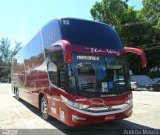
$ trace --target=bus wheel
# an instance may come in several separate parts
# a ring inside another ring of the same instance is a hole
[[[151,87],[150,86],[149,91],[153,91],[153,87]]]
[[[42,118],[46,120],[50,119],[49,118],[48,111],[48,106],[47,101],[44,95],[41,100],[41,110]]]
[[[15,93],[15,98],[19,101],[20,100],[19,96],[19,92],[18,88],[16,88]]]

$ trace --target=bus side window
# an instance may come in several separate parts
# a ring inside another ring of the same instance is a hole
[[[52,84],[53,83],[55,85],[57,85],[57,66],[51,61],[49,62],[48,63],[48,70],[49,78]]]
[[[57,50],[59,51],[52,51],[48,53],[49,58],[48,61],[49,59],[48,66],[48,70],[49,78],[51,82],[52,83],[57,86],[61,88],[64,88],[65,82],[64,84],[65,80],[65,69],[64,62],[63,51],[61,50]]]

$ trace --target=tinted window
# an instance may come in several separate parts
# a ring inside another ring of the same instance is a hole
[[[49,78],[52,84],[56,85],[57,86],[61,86],[59,87],[64,88],[65,84],[65,78],[64,80],[65,72],[65,68],[64,64],[63,51],[61,50],[57,51],[51,51],[47,53],[48,66],[48,70]]]
[[[35,59],[39,58],[42,52],[42,43],[40,33],[38,33],[27,45],[24,50],[25,50],[24,54],[24,58],[25,60],[26,61],[30,59]]]
[[[12,80],[14,77],[14,81],[18,81],[19,84],[23,84],[25,81],[25,71],[24,66],[25,68],[24,63],[24,61],[22,53],[21,52],[17,55],[16,56],[13,60],[12,63],[13,64],[12,67],[12,74],[13,72],[12,76]]]
[[[96,81],[95,74],[94,65],[91,63],[85,62],[87,63],[81,63],[77,65],[78,75],[78,77],[79,89],[82,90],[90,91],[95,92]]]
[[[45,49],[48,49],[50,45],[51,45],[59,40],[60,40],[61,35],[60,37],[60,31],[58,21],[54,20],[55,21],[52,21],[42,28],[42,32],[43,44]]]
[[[61,22],[61,27],[62,39],[68,40],[69,41],[73,44],[85,46],[90,47],[100,48],[117,49],[121,49],[122,47],[121,42],[117,34],[113,28],[107,25],[101,23],[90,21],[81,20],[73,19],[62,19]]]
[[[84,54],[73,53],[73,63],[69,65],[68,66],[69,84],[70,90],[74,93],[84,94],[85,92],[87,96],[91,95],[86,93],[92,92],[92,94],[96,95],[97,94],[113,94],[122,93],[126,91],[130,90],[129,74],[125,59],[124,57],[114,57],[94,56],[87,56]],[[92,58],[93,59],[88,59],[88,58]]]
[[[78,70],[78,74],[81,75],[95,75],[94,66],[90,63],[80,63],[81,64],[78,64],[77,68]]]
[[[27,79],[26,81],[28,82],[32,82],[33,80],[37,80],[38,74],[37,70],[38,71],[41,71],[40,65],[43,63],[44,59],[42,52],[42,42],[40,33],[39,33],[28,43],[23,51],[24,58],[25,68]]]
[[[124,57],[123,59],[119,57],[106,57],[105,60],[106,60],[107,70],[107,74],[108,78],[107,79],[109,83],[108,82],[108,87],[111,89],[115,89],[117,87],[122,88],[120,87],[124,88],[122,87],[127,86],[128,82],[128,72],[129,72],[126,65],[124,64],[126,63]]]

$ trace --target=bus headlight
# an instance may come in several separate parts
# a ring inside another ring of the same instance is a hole
[[[129,99],[124,103],[129,104],[133,104],[133,103],[132,99]]]
[[[86,105],[75,102],[68,100],[66,100],[66,105],[70,106],[77,109],[84,109],[89,107],[89,105]]]

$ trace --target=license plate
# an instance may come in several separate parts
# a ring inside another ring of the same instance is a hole
[[[105,116],[105,120],[114,120],[115,118],[115,116],[113,115],[109,115],[111,116]]]

